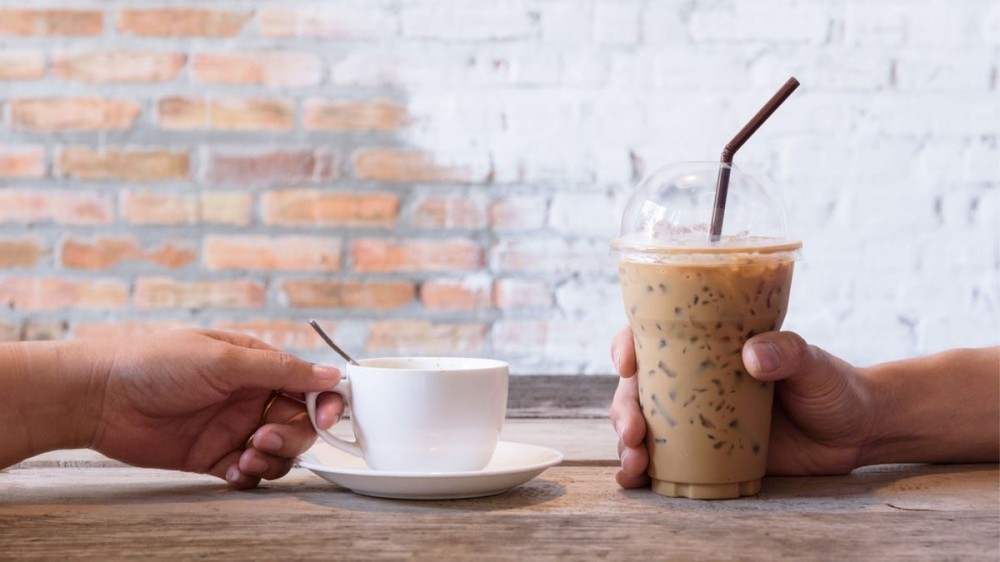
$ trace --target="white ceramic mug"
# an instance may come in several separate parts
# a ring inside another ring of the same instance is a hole
[[[509,366],[505,362],[487,359],[438,357],[368,358],[346,368],[346,376],[328,392],[340,393],[349,407],[355,441],[347,441],[316,427],[316,402],[319,392],[306,393],[306,402],[309,415],[317,434],[330,445],[363,459],[374,470],[418,473],[479,471],[489,463],[497,444],[506,414]]]

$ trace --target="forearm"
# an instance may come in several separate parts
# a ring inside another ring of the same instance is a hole
[[[869,444],[864,449],[859,466],[898,462],[997,462],[1000,458],[1000,346],[990,348],[953,350],[926,357],[888,363],[865,369],[863,375],[871,385],[874,406],[877,410]]]
[[[0,436],[0,467],[5,467],[37,454],[57,449],[89,447],[94,431],[94,424],[99,410],[104,380],[91,354],[81,342],[66,341],[62,342],[29,342],[0,344]]]

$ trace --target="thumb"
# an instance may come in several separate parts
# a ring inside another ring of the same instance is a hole
[[[814,397],[835,395],[843,391],[849,382],[854,369],[851,365],[808,343],[800,336],[793,332],[768,332],[754,337],[746,342],[742,351],[742,358],[749,374],[760,381],[783,381],[783,392],[806,397]]]

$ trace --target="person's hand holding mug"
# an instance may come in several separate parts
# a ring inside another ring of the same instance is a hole
[[[886,363],[861,370],[807,342],[793,332],[770,332],[751,337],[743,347],[742,358],[749,374],[760,381],[777,381],[767,462],[768,475],[822,475],[845,474],[860,466],[890,462],[996,462],[999,455],[996,396],[1000,387],[1000,372],[997,368],[998,348],[954,350],[922,358]],[[620,378],[609,415],[618,434],[621,469],[615,477],[622,487],[633,488],[649,485],[646,469],[649,461],[644,442],[646,426],[639,408],[635,353],[632,330],[625,326],[612,341],[611,356]],[[954,384],[958,377],[964,384]]]

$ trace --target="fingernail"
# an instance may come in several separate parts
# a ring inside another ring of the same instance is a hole
[[[314,376],[320,379],[330,380],[335,379],[340,377],[340,372],[337,368],[329,366],[314,364],[313,367],[313,372]]]
[[[279,452],[283,445],[283,439],[278,435],[274,433],[267,433],[261,437],[256,439],[255,446],[260,449],[270,452]]]
[[[262,474],[267,468],[266,462],[264,460],[257,458],[251,458],[247,460],[248,470],[251,474]],[[237,475],[239,472],[237,470]]]
[[[227,470],[226,477],[227,481],[232,482],[238,482],[240,478],[240,472],[238,466],[234,465]]]
[[[766,373],[775,370],[780,366],[781,360],[777,346],[771,343],[755,343],[750,346],[749,363],[747,366],[749,370],[759,373]]]

